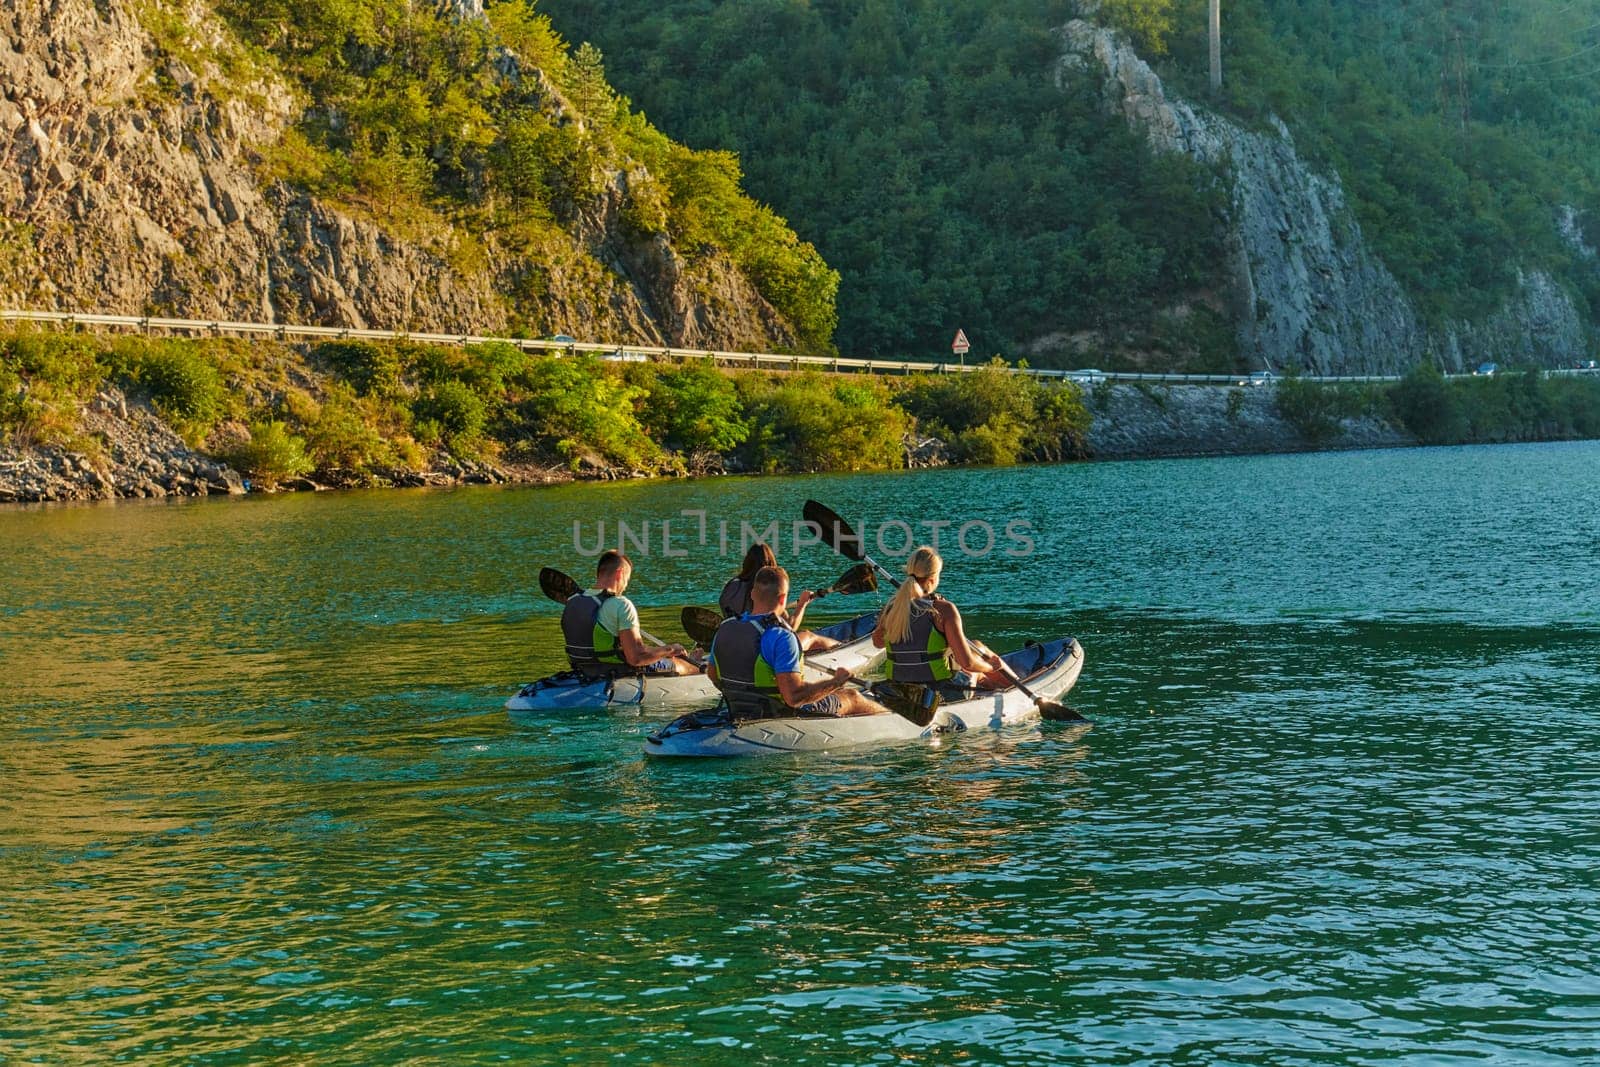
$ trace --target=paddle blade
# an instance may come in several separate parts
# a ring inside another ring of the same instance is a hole
[[[872,686],[868,694],[891,711],[902,716],[921,728],[932,724],[942,699],[936,689],[916,684],[885,681]]]
[[[1038,702],[1042,717],[1048,721],[1078,723],[1086,723],[1091,721],[1072,708],[1059,702],[1046,700]]]
[[[855,560],[863,560],[865,553],[861,540],[848,524],[828,507],[815,500],[806,500],[802,508],[803,519],[816,527],[819,531],[824,543],[842,555]]]
[[[565,573],[550,567],[542,567],[539,573],[539,582],[541,590],[550,599],[563,604],[573,596],[582,591],[575,580]]]
[[[684,631],[695,642],[705,648],[709,649],[717,631],[723,620],[721,613],[713,609],[691,606],[682,608],[681,621]]]
[[[856,594],[876,591],[878,587],[876,572],[870,565],[863,563],[851,568],[830,587],[829,592],[845,594]]]

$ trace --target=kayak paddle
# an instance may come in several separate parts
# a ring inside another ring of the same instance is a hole
[[[540,590],[549,598],[563,604],[572,597],[580,593],[581,589],[572,577],[554,568],[542,567],[539,573]]]
[[[704,648],[709,649],[717,629],[723,620],[722,614],[716,610],[702,607],[686,606],[681,611],[681,625],[686,634],[699,645]]]
[[[1067,722],[1090,722],[1088,719],[1070,707],[1057,701],[1045,700],[1030,690],[1003,657],[996,656],[1002,671],[1025,696],[1029,697],[1039,709],[1042,717],[1050,721]]]
[[[860,563],[848,570],[830,586],[813,592],[813,600],[819,599],[832,593],[837,593],[849,595],[877,591],[878,585],[877,576],[871,564]]]
[[[817,527],[825,543],[839,553],[850,559],[861,561],[879,573],[895,588],[901,584],[889,571],[874,560],[865,552],[863,542],[846,522],[828,507],[815,500],[808,500],[803,503],[802,514],[804,520]]]

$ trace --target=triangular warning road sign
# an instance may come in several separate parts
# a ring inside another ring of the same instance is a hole
[[[955,354],[963,354],[970,350],[970,345],[963,329],[958,329],[952,344],[952,352]]]

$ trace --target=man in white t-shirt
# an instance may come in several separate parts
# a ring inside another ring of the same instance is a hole
[[[637,608],[624,594],[632,574],[631,562],[619,551],[606,551],[598,561],[595,587],[568,598],[561,621],[568,656],[573,668],[596,678],[640,673],[660,675],[686,675],[702,673],[681,645],[646,644],[641,634]]]

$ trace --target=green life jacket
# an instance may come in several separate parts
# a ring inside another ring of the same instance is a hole
[[[716,684],[723,694],[731,713],[736,717],[752,718],[781,716],[788,709],[781,697],[772,665],[761,654],[760,649],[763,636],[770,627],[782,625],[774,614],[758,616],[743,616],[725,620],[719,627],[713,639],[711,652],[716,668]]]
[[[598,617],[601,606],[615,594],[602,591],[598,596],[585,592],[576,594],[567,600],[561,620],[566,652],[572,667],[586,675],[597,677],[614,677],[631,673],[633,669],[626,663],[622,653],[619,638],[599,624]]]
[[[949,649],[945,637],[935,626],[934,598],[918,598],[912,602],[911,626],[909,635],[902,641],[892,642],[889,646],[886,667],[887,678],[893,681],[929,684],[950,679],[954,672]]]

